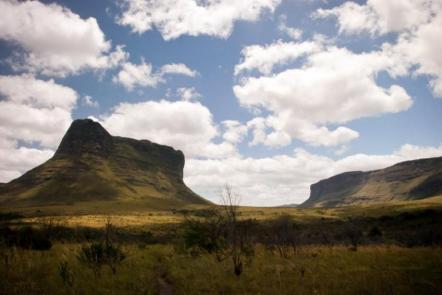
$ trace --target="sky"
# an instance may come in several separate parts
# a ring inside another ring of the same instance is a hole
[[[194,191],[214,202],[218,202],[220,189],[228,183],[240,197],[242,205],[269,206],[300,203],[308,198],[310,185],[322,179],[347,171],[380,169],[405,160],[442,156],[442,0],[347,1],[303,0],[158,0],[23,1],[2,0],[0,24],[0,182],[8,182],[51,157],[73,119],[91,118],[101,123],[111,134],[149,140],[182,150],[186,157],[184,181]]]

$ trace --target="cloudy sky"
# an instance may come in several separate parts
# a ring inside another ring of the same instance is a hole
[[[185,181],[194,191],[216,202],[220,186],[228,182],[241,195],[243,204],[267,206],[302,202],[309,196],[309,184],[344,171],[377,169],[405,160],[442,155],[442,0],[371,0],[365,1],[275,0],[122,0],[21,2],[1,0],[0,8],[0,181],[7,182],[51,157],[65,131],[73,119],[91,117],[103,124],[112,134],[154,141],[181,149],[186,155]]]

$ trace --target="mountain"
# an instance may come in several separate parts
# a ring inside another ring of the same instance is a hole
[[[384,169],[366,172],[359,171],[343,173],[321,181],[310,186],[310,198],[302,204],[301,207],[332,207],[350,205],[379,203],[395,200],[413,200],[426,198],[434,196],[442,195],[442,157],[437,157],[403,162]]]
[[[72,205],[78,202],[107,201],[129,202],[133,201],[146,202],[154,206],[164,204],[173,207],[191,204],[206,204],[210,203],[193,192],[183,183],[184,154],[168,146],[161,145],[145,140],[138,140],[110,135],[100,124],[88,119],[74,121],[63,138],[53,157],[43,164],[29,171],[20,177],[6,184],[0,185],[0,207],[46,206],[51,205],[67,204]]]
[[[299,204],[292,203],[290,204],[285,204],[276,206],[275,208],[295,208],[299,206]]]

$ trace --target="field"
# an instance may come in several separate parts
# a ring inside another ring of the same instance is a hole
[[[410,249],[392,246],[376,246],[362,247],[356,251],[350,251],[345,247],[308,246],[300,248],[297,254],[285,259],[259,248],[254,258],[247,262],[244,273],[241,277],[236,277],[231,270],[230,261],[217,262],[212,256],[205,254],[197,256],[181,253],[169,245],[155,245],[142,248],[135,246],[126,246],[127,258],[117,270],[115,275],[105,267],[97,278],[92,271],[79,264],[75,256],[80,246],[75,244],[57,244],[49,251],[43,252],[20,250],[13,251],[10,255],[9,267],[5,268],[3,261],[0,276],[0,293],[5,294],[441,294],[442,286],[441,278],[442,248],[416,248]],[[67,262],[72,284],[64,284],[59,269],[62,262]]]
[[[26,209],[14,215],[2,213],[0,248],[0,294],[442,294],[442,197],[418,201],[389,203],[381,205],[346,207],[332,209],[262,208],[238,207],[237,232],[240,243],[230,242],[229,231],[222,232],[230,223],[215,227],[213,216],[220,208],[212,207],[192,207],[170,210],[114,211],[110,214],[93,214],[89,211],[79,215],[72,211],[72,207],[49,216],[44,214],[55,208]],[[240,275],[236,275],[233,260],[239,258],[241,265]],[[222,233],[213,236],[220,228]],[[101,261],[98,255],[104,255]]]

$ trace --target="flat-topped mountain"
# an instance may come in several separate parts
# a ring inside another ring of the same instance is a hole
[[[300,206],[302,207],[332,207],[350,205],[378,203],[396,200],[410,200],[421,199],[435,196],[442,195],[442,157],[437,157],[403,162],[384,169],[366,172],[359,171],[343,173],[318,182],[312,185],[309,199]]]
[[[193,192],[183,183],[183,171],[185,160],[183,153],[168,146],[161,145],[145,140],[137,140],[110,135],[100,124],[89,119],[74,121],[63,138],[56,152],[52,158],[43,164],[29,171],[20,177],[6,184],[0,185],[0,206],[37,206],[57,204],[72,204],[77,202],[98,201],[115,201],[148,200],[151,204],[160,203],[166,203],[175,206],[190,204],[206,204],[210,203]]]

